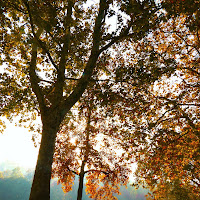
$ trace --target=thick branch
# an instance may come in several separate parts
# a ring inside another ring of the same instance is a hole
[[[102,22],[105,17],[105,8],[107,5],[105,0],[100,0],[100,4],[98,16],[96,18],[93,36],[93,44],[91,52],[91,54],[87,63],[83,74],[74,90],[68,98],[67,98],[62,106],[62,113],[63,117],[69,110],[79,99],[85,90],[88,84],[92,74],[94,67],[95,69],[97,59],[98,59],[100,53],[99,49],[101,38],[101,32]]]
[[[72,23],[72,9],[74,5],[74,1],[70,0],[68,1],[67,12],[67,16],[66,14],[64,25],[65,25],[66,31],[64,38],[65,38],[63,47],[61,51],[59,66],[59,71],[57,71],[57,79],[55,83],[55,88],[54,95],[52,101],[53,109],[59,107],[57,106],[61,104],[60,103],[63,97],[63,92],[65,77],[65,72],[66,62],[70,47],[70,43],[71,43],[70,39],[71,35],[70,30]]]
[[[41,112],[44,112],[44,109],[46,109],[46,106],[43,92],[38,83],[40,82],[40,80],[37,75],[35,71],[36,70],[37,58],[37,43],[33,41],[32,46],[31,57],[30,68],[29,72],[30,78],[31,86],[34,92],[37,97],[37,99],[41,109]],[[37,33],[39,36],[42,32],[42,29],[39,29]]]

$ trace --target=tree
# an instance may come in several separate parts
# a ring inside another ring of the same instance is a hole
[[[199,106],[200,108],[199,95],[199,58],[200,54],[199,49],[199,29],[192,29],[188,24],[188,20],[187,15],[171,17],[171,21],[164,23],[157,31],[161,34],[157,34],[158,38],[154,41],[157,45],[157,54],[163,55],[163,52],[173,55],[176,59],[177,63],[177,68],[176,72],[170,80],[164,77],[152,87],[152,95],[155,99],[150,111],[146,115],[145,128],[146,126],[146,140],[145,147],[138,154],[138,171],[137,169],[138,182],[142,182],[147,186],[151,188],[153,192],[153,199],[166,198],[171,195],[170,199],[174,198],[179,199],[183,199],[179,191],[184,191],[184,199],[198,199],[200,194],[199,188],[200,184],[199,169],[199,162],[200,150],[199,145],[200,141],[199,128],[199,121],[200,117]],[[169,194],[170,189],[173,194]],[[151,37],[155,39],[157,37]]]
[[[105,108],[100,107],[100,102],[96,99],[99,99],[97,95],[94,95],[95,89],[88,88],[85,92],[83,97],[79,100],[78,108],[75,112],[73,118],[71,118],[67,125],[64,125],[57,137],[57,139],[54,157],[52,176],[58,178],[58,183],[62,183],[64,192],[69,192],[72,188],[76,176],[79,176],[79,184],[77,196],[77,200],[81,200],[83,191],[84,177],[86,177],[86,192],[90,194],[90,198],[97,199],[103,199],[107,198],[112,199],[117,199],[114,195],[115,193],[119,194],[119,185],[126,185],[128,182],[128,178],[130,174],[130,168],[127,167],[128,161],[126,152],[120,154],[120,150],[124,146],[123,141],[118,139],[117,135],[120,135],[120,131],[115,131],[115,137],[109,134],[113,127],[107,125],[109,120],[105,115],[109,111]],[[120,121],[118,121],[118,126],[121,127]]]
[[[147,195],[147,199],[150,200],[156,199],[171,200],[179,200],[183,199],[190,200],[194,200],[198,198],[198,196],[197,196],[190,191],[190,185],[189,188],[187,184],[182,184],[182,182],[177,179],[175,179],[171,181],[168,181],[163,184],[163,182],[160,184],[158,184],[151,194]]]
[[[28,198],[31,185],[29,181],[26,179],[22,173],[20,168],[18,167],[12,170],[8,170],[4,171],[1,172],[3,176],[1,177],[0,178],[0,198],[3,199],[12,199],[10,200],[19,199],[24,200]]]
[[[101,0],[95,5],[84,0],[80,1],[70,0],[66,1],[38,0],[19,0],[15,1],[11,0],[4,0],[0,2],[1,34],[1,62],[8,64],[4,68],[4,72],[1,77],[1,100],[2,105],[1,110],[1,115],[7,116],[10,120],[14,116],[21,114],[24,121],[28,119],[34,119],[37,114],[41,116],[42,126],[42,138],[33,182],[30,196],[30,200],[34,200],[38,199],[49,200],[49,196],[51,172],[56,135],[60,125],[69,111],[80,98],[89,83],[93,81],[93,74],[96,69],[98,79],[102,75],[105,62],[100,68],[96,63],[102,61],[105,55],[111,55],[109,48],[113,47],[118,48],[121,42],[127,40],[135,42],[149,33],[156,23],[155,19],[157,18],[155,14],[158,8],[154,1],[137,1]],[[108,19],[112,17],[116,19],[116,26],[109,27]],[[141,68],[138,73],[144,75],[145,71]],[[119,67],[120,75],[123,72],[124,68]],[[31,111],[32,117],[29,116]]]

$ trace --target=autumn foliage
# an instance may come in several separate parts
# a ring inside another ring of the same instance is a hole
[[[98,1],[72,0],[63,1],[41,0],[1,0],[0,5],[0,63],[3,70],[1,74],[0,115],[12,121],[14,117],[19,116],[19,124],[30,122],[27,126],[32,130],[42,131],[42,139],[30,197],[30,200],[50,200],[50,182],[51,176],[58,178],[65,192],[70,191],[76,174],[80,177],[80,189],[77,193],[82,194],[84,176],[87,174],[86,191],[93,198],[99,199],[104,198],[115,199],[113,193],[119,193],[118,184],[127,184],[130,165],[135,162],[139,165],[135,174],[137,183],[151,188],[152,194],[149,198],[159,199],[164,198],[168,195],[172,198],[183,198],[198,199],[200,186],[199,167],[200,146],[199,135],[200,130],[199,117],[200,98],[199,87],[200,74],[199,70],[200,46],[200,21],[199,0],[163,0],[159,1],[149,0],[102,0]],[[34,127],[34,121],[37,117],[41,117],[42,127]],[[4,128],[4,123],[0,119],[1,132]],[[185,196],[180,196],[180,191],[184,191]]]
[[[52,176],[58,178],[58,184],[61,183],[64,192],[69,192],[72,188],[75,176],[79,176],[79,187],[84,193],[83,186],[84,176],[86,179],[86,194],[89,194],[91,199],[116,199],[115,194],[119,194],[120,185],[126,185],[128,182],[131,170],[128,166],[129,162],[127,153],[123,153],[123,159],[121,158],[122,154],[120,150],[124,144],[123,140],[120,140],[120,132],[113,132],[113,134],[109,135],[113,130],[113,127],[108,124],[109,119],[104,116],[107,112],[106,106],[103,111],[100,112],[99,102],[94,94],[94,90],[89,89],[84,93],[85,97],[81,99],[78,106],[73,112],[71,119],[69,119],[68,125],[64,125],[58,134],[54,158]]]
[[[138,182],[150,187],[153,192],[150,199],[158,199],[162,198],[167,199],[199,199],[200,191],[199,161],[200,153],[200,128],[199,119],[200,109],[199,82],[200,78],[199,67],[199,58],[200,54],[199,50],[200,44],[199,29],[191,31],[187,26],[187,18],[183,16],[172,18],[170,22],[163,23],[156,32],[158,35],[153,37],[157,45],[157,54],[162,55],[165,53],[174,57],[177,65],[175,73],[170,79],[164,77],[153,85],[151,90],[154,100],[150,111],[146,114],[148,132],[143,150],[138,153],[138,168],[136,174],[138,178]]]

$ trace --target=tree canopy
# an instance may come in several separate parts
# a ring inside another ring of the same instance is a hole
[[[199,159],[200,153],[199,144],[200,140],[199,107],[200,107],[199,84],[200,77],[199,70],[199,40],[199,29],[195,29],[188,26],[187,16],[183,15],[182,16],[174,17],[169,21],[162,24],[157,35],[153,37],[159,49],[159,54],[166,52],[171,54],[176,58],[177,66],[175,73],[170,79],[164,77],[152,87],[152,95],[155,100],[150,109],[147,115],[147,122],[146,126],[148,129],[145,146],[142,151],[138,154],[138,163],[137,176],[139,182],[143,180],[143,183],[151,188],[153,192],[153,199],[157,199],[161,198],[168,199],[198,199],[200,194],[199,188],[200,184],[199,170]]]
[[[0,39],[1,43],[0,52],[1,74],[0,115],[11,119],[16,116],[21,116],[19,123],[28,121],[32,122],[37,116],[41,116],[42,126],[42,137],[38,159],[30,196],[30,200],[50,200],[50,178],[57,133],[64,123],[69,123],[69,118],[73,116],[72,108],[80,105],[81,98],[85,98],[89,87],[94,90],[99,113],[101,111],[107,120],[107,126],[111,127],[108,135],[114,139],[122,139],[127,142],[122,147],[127,154],[128,158],[138,162],[138,177],[145,176],[147,182],[152,186],[158,177],[161,184],[161,178],[166,181],[178,172],[182,173],[177,180],[188,184],[196,191],[198,190],[199,178],[197,173],[199,164],[199,13],[199,2],[193,0],[177,1],[167,0],[163,1],[145,0],[102,0],[98,1],[74,0],[16,0],[1,0],[0,5]],[[154,170],[159,164],[162,159],[164,173],[160,170]],[[178,79],[176,84],[169,83],[170,77],[172,81]],[[178,154],[179,160],[178,164],[174,154]],[[30,128],[35,129],[31,122]],[[186,151],[182,148],[187,144]],[[106,109],[106,114],[100,109]],[[169,155],[171,159],[167,163]]]

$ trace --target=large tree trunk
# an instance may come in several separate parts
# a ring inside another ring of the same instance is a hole
[[[57,116],[52,115],[48,117],[47,116],[44,122],[43,120],[43,127],[42,138],[39,153],[36,167],[32,186],[30,195],[29,200],[50,200],[50,184],[51,174],[53,159],[54,151],[55,147],[55,143],[57,132],[59,128],[59,124],[57,120]]]

